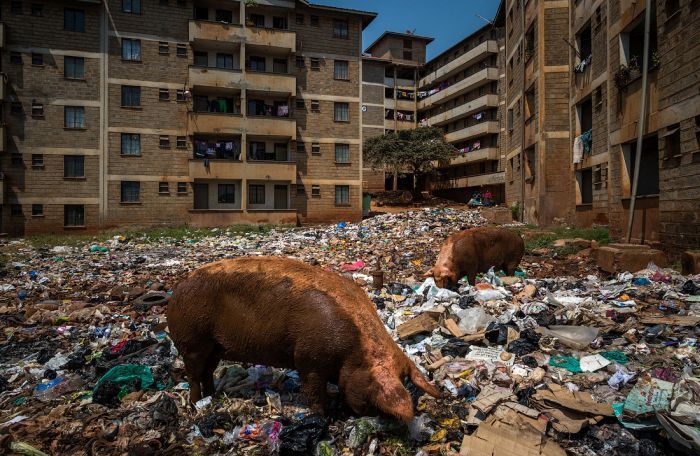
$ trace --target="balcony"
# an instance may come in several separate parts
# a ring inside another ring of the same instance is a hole
[[[231,160],[208,160],[209,166],[204,166],[204,160],[191,159],[189,162],[189,176],[193,179],[209,179],[234,180],[245,179],[250,180],[289,181],[296,182],[296,163],[292,162],[258,161],[250,161],[246,162]]]
[[[246,122],[246,131],[248,135],[282,137],[287,138],[296,139],[296,120],[288,117],[260,116],[248,116]]]
[[[189,112],[188,135],[199,134],[216,134],[239,135],[244,132],[246,124],[246,119],[240,115],[220,113],[196,112]]]
[[[397,109],[403,111],[414,111],[415,105],[413,100],[397,99],[396,102],[391,98],[385,98],[384,104],[386,109]]]
[[[499,69],[494,67],[489,67],[482,70],[430,96],[419,101],[418,104],[419,110],[428,106],[447,101],[488,83],[492,81],[498,81],[499,77]]]
[[[213,21],[195,20],[189,20],[189,38],[190,42],[207,44],[216,43],[240,43],[246,39],[246,33],[244,27],[238,24],[227,24]]]
[[[460,155],[453,159],[449,161],[449,166],[453,166],[466,164],[479,162],[489,160],[498,160],[499,151],[497,147],[489,147],[487,148],[479,149]]]
[[[535,80],[537,76],[537,56],[534,50],[531,56],[530,55],[525,64],[525,89],[529,88],[530,86]],[[527,49],[525,52],[528,53]]]
[[[642,77],[638,76],[627,84],[621,92],[620,112],[621,116],[619,130],[613,131],[610,138],[612,144],[617,144],[635,140],[637,133],[637,127],[641,105]],[[659,129],[659,96],[657,79],[659,71],[650,71],[648,75],[648,114],[645,129],[645,135],[655,131]]]
[[[499,100],[497,94],[488,94],[483,96],[434,116],[428,118],[428,124],[432,126],[434,125],[438,126],[464,117],[474,113],[487,107],[498,107]]]
[[[494,173],[484,174],[472,176],[468,176],[439,181],[434,184],[434,189],[438,189],[442,190],[460,188],[478,187],[490,185],[497,185],[505,183],[505,172],[496,172]]]
[[[189,80],[191,87],[195,88],[202,87],[209,87],[238,89],[241,85],[243,78],[241,70],[233,69],[223,69],[207,67],[201,67],[189,66]]]
[[[2,22],[0,22],[0,49],[3,49],[5,46],[5,24]]]
[[[282,94],[292,96],[296,96],[296,77],[290,74],[258,72],[247,70],[245,80],[248,90]]]
[[[445,135],[445,140],[450,143],[452,143],[487,134],[494,134],[499,133],[499,126],[498,121],[486,121],[478,124],[449,133]]]
[[[475,62],[481,59],[485,55],[489,53],[498,54],[498,43],[494,40],[490,40],[482,43],[464,54],[453,60],[446,65],[437,69],[433,72],[421,79],[420,84],[421,87],[426,86],[447,78],[455,74],[461,70],[471,65]]]
[[[291,31],[279,29],[256,27],[245,27],[245,37],[246,43],[251,45],[277,49],[285,52],[292,53],[296,53],[296,33]]]
[[[524,132],[524,147],[526,148],[534,144],[537,140],[537,116],[533,115],[525,121]]]

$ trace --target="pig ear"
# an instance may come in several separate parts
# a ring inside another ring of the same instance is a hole
[[[372,376],[374,380],[368,391],[368,399],[375,407],[385,413],[393,416],[407,423],[413,420],[414,415],[412,398],[401,382],[398,376],[385,369],[378,370],[373,368]]]
[[[408,360],[409,366],[409,376],[413,384],[422,390],[426,393],[436,398],[441,398],[441,393],[438,388],[429,383],[418,369],[413,363],[412,361]]]

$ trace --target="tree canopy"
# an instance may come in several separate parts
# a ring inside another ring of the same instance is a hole
[[[415,174],[423,174],[432,170],[434,162],[448,160],[454,157],[455,148],[445,141],[443,131],[435,127],[420,127],[412,130],[402,130],[367,139],[364,144],[364,162],[373,169],[389,169],[398,172],[407,168]]]

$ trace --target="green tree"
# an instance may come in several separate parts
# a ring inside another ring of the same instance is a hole
[[[402,130],[396,133],[388,133],[381,136],[369,138],[364,142],[364,160],[372,169],[396,172],[408,171],[414,174],[413,188],[415,196],[419,196],[421,190],[416,188],[416,177],[426,175],[433,171],[435,163],[447,161],[454,157],[455,148],[445,141],[443,131],[435,127],[420,127],[412,130]]]

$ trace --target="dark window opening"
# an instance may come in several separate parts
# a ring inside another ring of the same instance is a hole
[[[64,205],[64,226],[69,227],[80,227],[85,226],[85,222],[84,205]]]
[[[32,154],[32,167],[35,167],[40,168],[44,167],[44,158],[43,154]]]
[[[218,204],[235,204],[235,184],[218,184]]]
[[[248,204],[265,204],[265,185],[255,184],[249,184],[249,193]]]
[[[680,124],[675,124],[667,127],[666,131],[663,137],[665,142],[664,155],[664,159],[670,159],[678,157],[681,155],[681,137]]]
[[[591,204],[593,201],[593,176],[592,169],[588,168],[578,172],[578,177],[580,189],[581,197],[581,204]]]
[[[233,13],[231,10],[227,10],[217,9],[215,13],[215,21],[229,24],[233,23]]]
[[[32,216],[43,216],[43,205],[41,204],[32,204]]]
[[[643,140],[638,182],[637,196],[658,195],[659,191],[659,178],[658,141],[656,136],[654,136]],[[629,144],[629,158],[627,161],[628,174],[630,183],[629,187],[631,192],[634,173],[636,165],[636,142]]]
[[[140,201],[140,182],[134,181],[121,181],[121,203],[136,203]]]
[[[85,32],[85,14],[84,10],[77,9],[71,8],[64,8],[64,30],[68,31],[81,32]]]
[[[273,28],[286,30],[288,28],[288,24],[287,19],[286,17],[273,17]]]
[[[338,20],[333,20],[333,37],[337,38],[348,39],[348,21]]]
[[[590,23],[578,33],[576,38],[577,40],[579,55],[581,60],[587,59],[592,53],[592,39],[591,28]]]
[[[590,97],[584,101],[580,103],[579,108],[580,124],[581,128],[580,132],[582,134],[592,129],[592,101]]]
[[[64,177],[69,178],[81,178],[85,177],[84,168],[84,156],[80,155],[64,155]]]
[[[251,14],[250,16],[250,20],[252,24],[252,26],[257,27],[265,27],[265,19],[264,15],[258,14]]]

